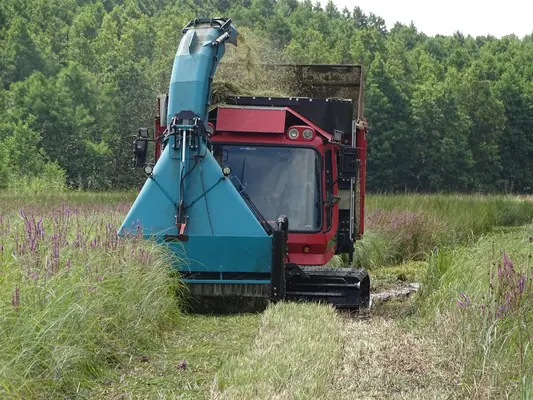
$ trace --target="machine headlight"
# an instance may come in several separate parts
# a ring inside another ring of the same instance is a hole
[[[225,177],[229,176],[231,173],[231,168],[228,166],[224,166],[223,169],[223,173]]]
[[[313,131],[311,129],[307,128],[308,129],[304,129],[302,134],[303,138],[307,140],[311,140],[313,136]]]
[[[144,167],[144,171],[146,175],[151,175],[153,171],[153,167],[149,165],[148,165]]]
[[[293,128],[288,131],[288,135],[290,139],[294,140],[298,138],[299,134],[298,130],[295,128]]]

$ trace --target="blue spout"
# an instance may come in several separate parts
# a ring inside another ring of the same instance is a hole
[[[210,100],[211,84],[218,64],[225,52],[224,42],[227,41],[237,46],[237,30],[230,24],[230,20],[222,19],[203,19],[193,21],[183,29],[184,35],[178,47],[174,61],[169,90],[169,99],[167,121],[171,120],[174,115],[185,110],[194,112],[201,121],[205,121],[207,114]]]
[[[272,259],[272,238],[265,230],[254,213],[229,179],[224,176],[221,168],[209,150],[205,130],[211,93],[211,84],[218,64],[225,52],[225,41],[236,45],[237,31],[231,24],[231,19],[197,19],[189,23],[183,30],[184,34],[176,52],[169,88],[168,121],[168,133],[163,142],[164,148],[159,159],[119,230],[119,235],[125,235],[138,227],[145,237],[153,237],[159,242],[166,242],[171,250],[182,260],[175,267],[182,272],[215,274],[223,281],[223,273],[244,273],[270,275]]]

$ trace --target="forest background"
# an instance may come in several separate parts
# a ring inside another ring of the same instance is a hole
[[[369,123],[368,186],[369,191],[465,192],[494,192],[533,193],[533,34],[522,38],[511,35],[498,39],[489,36],[471,37],[458,32],[452,36],[429,37],[410,25],[395,24],[389,31],[380,16],[365,13],[359,8],[339,10],[330,0],[322,6],[309,0],[21,0],[4,2],[0,10],[0,189],[62,190],[66,188],[97,190],[119,190],[139,187],[144,179],[143,173],[131,168],[132,137],[142,125],[152,127],[157,95],[167,90],[173,60],[183,26],[196,16],[226,16],[232,18],[245,40],[247,62],[355,63],[363,65],[365,77],[365,115]]]

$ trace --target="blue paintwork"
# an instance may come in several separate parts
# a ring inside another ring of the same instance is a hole
[[[197,29],[192,29],[187,31],[180,42],[175,58],[169,88],[169,98],[167,122],[177,113],[184,110],[194,111],[204,122],[208,111],[208,102],[210,98],[210,78],[213,77],[218,63],[225,53],[225,46],[211,47],[209,44],[220,36],[221,32],[217,29],[209,27],[204,27]],[[234,27],[230,32],[231,36],[236,36],[236,31]],[[213,59],[216,55],[217,60]]]
[[[268,280],[229,280],[219,281],[221,280],[208,279],[204,280],[186,279],[188,280],[183,280],[188,283],[201,284],[218,284],[222,283],[227,284],[257,284],[268,285],[272,282]]]
[[[179,269],[183,271],[235,272],[269,273],[271,265],[271,237],[235,236],[201,236],[191,235],[188,242],[181,243],[177,242],[167,244],[179,258],[184,258],[186,252],[188,259]]]
[[[162,243],[165,234],[176,235],[178,231],[175,222],[180,196],[180,177],[188,173],[183,183],[184,202],[189,206],[186,211],[189,218],[185,233],[188,237],[187,241],[165,243],[182,261],[176,263],[176,268],[181,271],[230,272],[256,272],[269,273],[271,269],[272,241],[231,182],[223,177],[221,168],[208,150],[204,139],[200,140],[199,153],[206,156],[198,162],[193,158],[198,152],[186,146],[186,161],[182,163],[181,139],[175,144],[174,138],[170,138],[154,168],[152,177],[147,180],[119,230],[119,235],[124,236],[131,230],[141,229],[145,237],[151,237]],[[222,35],[218,29],[210,27],[198,29],[192,28],[186,32],[177,50],[170,82],[168,116],[167,121],[171,121],[174,115],[185,110],[194,111],[205,123],[210,95],[209,81],[216,69],[215,54],[220,61],[224,53],[224,44],[214,47],[206,45]],[[237,33],[231,28],[231,41]]]

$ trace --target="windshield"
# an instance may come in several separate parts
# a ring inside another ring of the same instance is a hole
[[[266,220],[274,227],[276,219],[281,215],[286,215],[289,220],[289,230],[294,231],[306,231],[313,232],[319,230],[321,226],[320,175],[317,170],[317,164],[320,159],[316,150],[305,148],[275,147],[236,145],[220,145],[214,144],[213,154],[221,166],[229,166],[231,170],[230,178],[238,190],[245,192]]]

